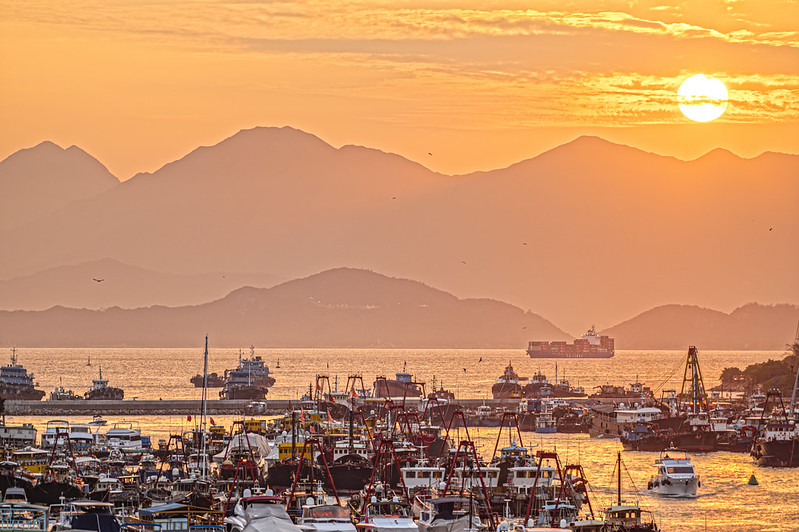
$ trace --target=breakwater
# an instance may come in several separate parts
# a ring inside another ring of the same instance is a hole
[[[201,400],[134,400],[83,400],[37,401],[9,400],[5,402],[5,414],[11,416],[65,416],[96,415],[134,415],[138,416],[193,415],[200,413],[202,406]],[[300,406],[298,400],[271,399],[259,402],[260,408],[252,409],[252,400],[207,400],[207,413],[214,415],[279,414]],[[518,406],[519,400],[479,399],[459,399],[455,403],[463,409],[472,409],[484,404],[496,408],[504,407],[511,410]],[[420,408],[419,400],[407,400],[405,405],[416,408]],[[368,399],[377,409],[384,403],[384,399]],[[358,399],[355,406],[363,405],[365,401]],[[395,404],[402,404],[402,399],[396,399]],[[575,401],[584,402],[586,398],[581,398]]]

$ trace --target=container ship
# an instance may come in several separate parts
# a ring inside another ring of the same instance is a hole
[[[615,355],[614,339],[607,336],[599,336],[596,332],[593,325],[581,338],[570,344],[564,341],[530,341],[526,353],[532,358],[609,358]]]

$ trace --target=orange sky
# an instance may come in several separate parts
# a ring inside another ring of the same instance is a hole
[[[48,139],[66,147],[75,143],[96,157],[122,180],[140,171],[153,171],[200,145],[213,144],[245,127],[290,125],[315,134],[333,145],[358,144],[398,153],[443,173],[459,173],[506,166],[586,133],[688,159],[720,145],[747,157],[767,150],[799,153],[799,3],[793,1],[705,0],[701,2],[541,1],[361,1],[253,2],[210,0],[112,0],[74,1],[0,0],[0,104],[4,123],[0,131],[0,158]],[[692,123],[677,110],[676,91],[681,81],[696,72],[720,78],[729,90],[730,102],[722,118],[707,124]]]

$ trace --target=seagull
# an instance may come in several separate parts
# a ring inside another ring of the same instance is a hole
[[[482,362],[482,358],[481,356],[478,362]]]
[[[432,153],[430,152],[427,153],[429,154],[427,155],[432,156]]]
[[[103,279],[93,278],[94,281],[100,283],[98,282],[102,282],[105,280]]]
[[[466,372],[467,372],[466,368],[463,368],[463,371]]]
[[[774,230],[773,229],[773,227],[768,230],[770,231]]]

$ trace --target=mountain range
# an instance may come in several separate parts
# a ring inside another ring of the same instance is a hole
[[[101,163],[76,146],[64,149],[48,142],[17,152],[0,164],[0,309],[46,309],[53,305],[93,308],[200,305],[245,284],[264,287],[342,267],[375,271],[390,277],[413,279],[468,300],[491,298],[545,317],[575,336],[593,323],[605,330],[650,309],[673,303],[732,310],[754,300],[766,304],[799,303],[799,277],[795,273],[799,250],[799,221],[794,204],[799,194],[799,156],[769,153],[745,160],[719,148],[691,162],[658,155],[587,136],[506,168],[457,176],[442,175],[397,155],[355,145],[335,148],[313,135],[292,128],[256,128],[240,132],[213,146],[199,148],[151,174],[145,172],[120,183]]]
[[[571,336],[538,315],[499,301],[484,299],[462,299],[415,281],[394,278],[364,270],[340,268],[266,288],[243,287],[222,298],[202,305],[178,307],[155,306],[132,309],[113,308],[96,310],[55,307],[42,311],[0,311],[0,326],[22,347],[186,347],[209,333],[216,345],[235,346],[244,342],[275,347],[339,348],[503,348],[524,350],[531,339],[569,340]],[[766,306],[749,304],[728,315],[712,310],[673,305],[655,309],[601,333],[615,336],[618,349],[683,349],[692,344],[707,349],[783,349],[793,324],[799,319],[799,307],[787,305]]]

